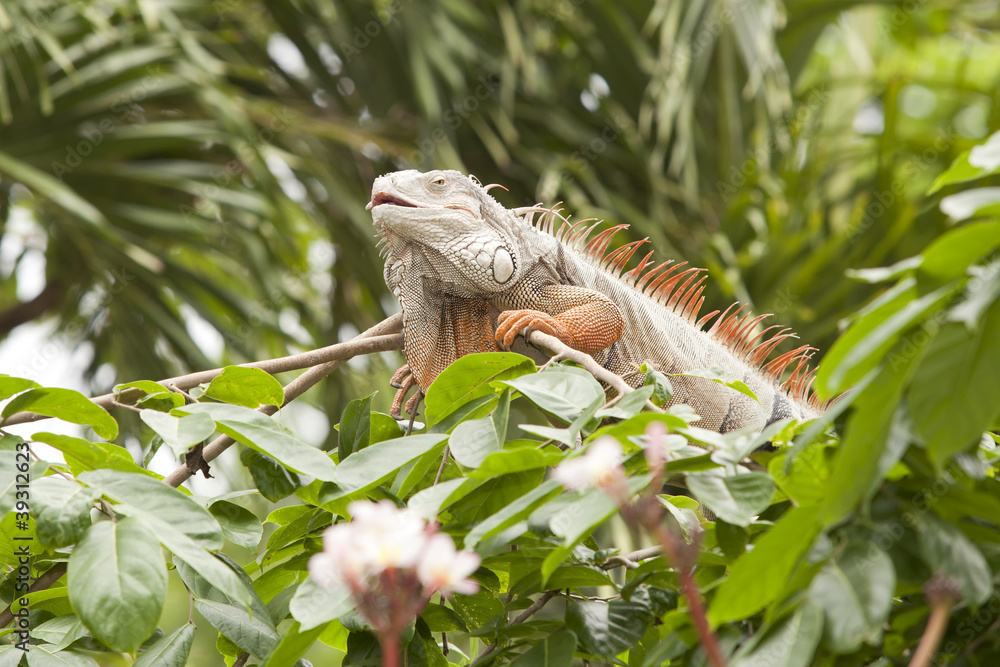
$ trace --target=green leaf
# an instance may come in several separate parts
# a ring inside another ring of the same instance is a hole
[[[427,392],[424,402],[428,425],[436,424],[465,404],[475,399],[496,393],[491,386],[492,382],[514,378],[537,371],[533,360],[518,354],[505,352],[468,354],[448,366],[432,383]]]
[[[354,454],[336,468],[334,484],[324,486],[320,493],[320,504],[325,504],[346,496],[367,491],[381,483],[409,462],[431,451],[443,449],[448,434],[433,433],[416,435],[389,440],[372,445]]]
[[[68,588],[74,610],[95,636],[114,650],[133,652],[155,631],[165,601],[167,578],[166,569],[157,538],[140,520],[125,518],[115,522],[101,522],[91,526],[70,555],[68,570]]]
[[[744,527],[750,526],[753,517],[759,514],[770,505],[775,490],[775,486],[769,475],[753,472],[734,476],[722,477],[710,474],[694,474],[686,476],[687,485],[699,502],[711,509],[717,516],[732,524]]]
[[[0,433],[0,516],[5,515],[15,504],[17,493],[24,490],[17,488],[18,484],[24,482],[23,478],[18,479],[18,464],[26,463],[24,458],[28,456],[24,439],[19,436]],[[41,461],[29,459],[27,474],[30,480],[41,479],[48,468],[48,463]],[[21,458],[16,457],[20,450]]]
[[[83,471],[107,468],[152,476],[152,473],[135,464],[130,454],[124,448],[112,443],[95,442],[67,435],[39,432],[32,435],[32,440],[44,443],[62,452],[67,462],[73,472],[78,474]]]
[[[230,567],[206,550],[219,550],[222,546],[222,530],[208,511],[180,492],[160,482],[137,475],[106,470],[83,473],[77,478],[117,502],[116,512],[141,519],[173,554],[193,567],[208,581],[239,603],[249,604],[250,596],[244,583]]]
[[[563,628],[539,642],[512,662],[510,667],[570,667],[573,661],[577,643],[577,637],[570,629]]]
[[[113,392],[117,400],[125,402],[131,402],[131,396],[140,392],[144,394],[140,399],[134,401],[135,406],[165,412],[185,404],[185,398],[179,393],[173,392],[161,384],[146,380],[140,380],[113,386]]]
[[[375,411],[370,413],[370,429],[369,444],[373,444],[387,440],[397,438],[404,435],[399,423],[389,415]]]
[[[915,429],[925,442],[929,458],[940,468],[954,455],[973,446],[1000,414],[1000,378],[997,373],[1000,363],[1000,300],[990,307],[980,325],[971,331],[963,324],[951,322],[944,325],[929,346],[923,360],[914,375],[907,394],[907,402]]]
[[[132,667],[185,667],[188,663],[188,659],[193,643],[195,635],[195,628],[191,623],[186,623],[169,635],[162,637],[140,654],[134,663]]]
[[[234,543],[250,549],[256,550],[262,536],[262,524],[255,514],[246,508],[227,500],[213,500],[208,505],[208,510],[218,522],[225,537]]]
[[[902,418],[906,415],[897,415],[897,406],[908,381],[927,348],[928,337],[913,337],[909,340],[901,341],[881,366],[876,376],[854,399],[854,408],[847,422],[845,432],[832,465],[832,470],[825,488],[825,500],[821,517],[826,525],[833,525],[867,499],[880,481],[879,476],[888,470],[881,462],[887,457],[894,456],[906,435]]]
[[[4,374],[0,374],[0,400],[4,400],[21,392],[29,389],[41,387],[38,383],[29,379],[14,377]]]
[[[407,506],[429,520],[434,518],[445,508],[469,494],[479,486],[481,481],[462,477],[441,482],[428,487],[413,495],[407,502]]]
[[[420,614],[421,619],[426,623],[431,631],[436,632],[467,632],[469,629],[460,615],[453,610],[441,604],[429,603]]]
[[[605,397],[604,390],[591,374],[583,369],[567,366],[552,366],[542,372],[499,382],[518,391],[541,409],[563,419],[571,423],[596,401]]]
[[[779,489],[799,505],[815,505],[824,502],[827,482],[831,473],[828,457],[834,450],[828,447],[812,446],[804,448],[798,455],[793,457],[785,452],[780,453],[768,462],[768,469]],[[788,472],[785,471],[786,463],[790,457],[792,459]]]
[[[53,645],[49,647],[54,651],[59,651],[69,647],[72,643],[81,638],[90,636],[90,632],[76,614],[69,614],[50,619],[32,629],[31,633],[32,639],[38,639]]]
[[[764,628],[760,632],[767,632],[766,637],[747,651],[741,651],[732,662],[732,667],[808,667],[813,664],[813,656],[823,634],[823,614],[818,604],[810,603],[800,606],[790,618],[781,622],[777,628],[768,629]]]
[[[497,534],[516,523],[523,520],[538,507],[561,493],[563,487],[557,482],[550,479],[506,505],[502,509],[476,524],[465,537],[464,548],[473,549],[483,540]]]
[[[311,577],[307,577],[299,585],[290,603],[289,610],[292,616],[300,625],[300,631],[308,631],[315,628],[319,628],[337,618],[346,614],[354,608],[354,603],[349,589],[345,584],[343,588],[333,591],[319,587]]]
[[[957,222],[974,217],[997,216],[1000,212],[1000,187],[983,187],[970,189],[942,198],[939,206],[941,211],[947,215],[952,221]]]
[[[494,420],[490,417],[461,422],[453,431],[449,441],[450,452],[458,463],[469,468],[478,468],[488,456],[501,450],[502,446],[502,440],[498,439]]]
[[[121,396],[131,389],[138,390],[148,395],[169,392],[167,387],[157,382],[146,380],[140,380],[126,383],[118,384],[113,387],[113,392],[116,398],[124,398]]]
[[[308,650],[323,631],[325,626],[320,626],[303,631],[298,623],[293,623],[274,648],[263,664],[263,667],[290,667],[297,664],[302,655]]]
[[[871,543],[864,544],[852,543],[835,559],[830,561],[814,578],[809,589],[809,599],[824,610],[826,646],[835,653],[853,653],[865,642],[877,646],[881,636],[881,626],[888,617],[895,587],[895,571],[892,561],[886,553]]]
[[[39,542],[48,547],[60,548],[78,542],[91,523],[90,511],[98,497],[92,490],[75,482],[54,475],[32,479],[31,487],[36,534]]]
[[[98,663],[91,657],[74,651],[64,650],[55,651],[50,647],[42,645],[33,645],[26,655],[28,667],[97,667]]]
[[[696,369],[677,374],[670,374],[670,377],[688,377],[705,379],[730,388],[735,390],[749,397],[759,404],[759,400],[755,393],[742,381],[737,378],[730,376],[724,369],[714,367],[710,369]]]
[[[662,407],[672,398],[673,390],[671,383],[666,375],[645,363],[640,366],[640,371],[645,373],[643,384],[644,387],[648,386],[654,388],[650,400],[656,405]]]
[[[566,627],[576,635],[582,648],[591,654],[609,660],[639,643],[654,618],[648,592],[644,585],[636,588],[629,600],[617,599],[610,602],[571,600],[566,613]]]
[[[941,305],[953,288],[947,285],[918,298],[916,290],[916,279],[909,278],[903,280],[865,310],[863,315],[839,338],[823,359],[816,374],[816,390],[821,397],[830,397],[846,389],[859,380],[883,360],[901,332],[916,321]]]
[[[301,481],[296,473],[291,472],[270,457],[264,455],[252,449],[246,448],[240,452],[241,462],[246,465],[253,479],[254,484],[263,496],[272,502],[276,502],[290,495],[301,486]]]
[[[481,628],[504,610],[504,606],[495,593],[483,587],[475,595],[464,595],[456,594],[452,596],[451,602],[456,611],[460,614],[467,627],[474,628]]]
[[[223,545],[221,528],[209,511],[180,491],[152,478],[132,473],[110,470],[98,470],[79,474],[78,480],[115,502],[141,509],[144,515],[155,516],[158,520],[169,524],[209,550],[220,550]]]
[[[715,523],[715,529],[716,539],[725,556],[731,561],[733,561],[745,554],[749,536],[748,532],[745,528],[731,524],[722,519],[717,519]]]
[[[978,607],[987,601],[993,594],[993,578],[989,565],[981,552],[971,540],[954,525],[931,514],[921,515],[916,527],[919,537],[920,553],[930,569],[941,572],[959,582],[963,598],[973,608]]]
[[[350,401],[343,411],[339,425],[338,444],[339,461],[343,462],[352,454],[368,446],[370,441],[371,429],[371,402],[377,391],[362,399],[357,399]]]
[[[469,472],[469,478],[485,479],[499,476],[505,474],[546,467],[556,466],[564,457],[564,453],[551,446],[544,450],[540,450],[533,447],[522,447],[514,449],[507,449],[489,454],[482,462],[477,470]]]
[[[326,453],[300,440],[289,430],[267,415],[242,406],[223,404],[197,403],[178,408],[175,412],[206,413],[216,422],[218,429],[240,443],[269,456],[294,472],[305,474],[326,481],[334,481],[336,465]]]
[[[654,393],[655,387],[651,385],[647,385],[639,388],[621,397],[619,401],[611,406],[606,408],[602,408],[596,412],[595,417],[599,419],[610,418],[623,419],[628,419],[641,412],[644,407],[647,400],[649,400]]]
[[[164,413],[167,413],[176,408],[183,406],[186,402],[185,398],[180,394],[172,392],[158,392],[160,393],[151,394],[144,396],[136,401],[136,406],[140,408],[153,410]]]
[[[541,570],[544,585],[556,569],[569,555],[576,544],[590,534],[600,525],[618,512],[618,504],[601,489],[592,489],[576,500],[561,508],[549,518],[549,527],[555,535],[563,538],[563,544],[548,554],[543,562]],[[650,475],[639,475],[628,479],[629,495],[633,495],[647,485],[650,480]]]
[[[0,171],[9,175],[13,180],[21,182],[36,192],[52,201],[69,214],[93,226],[90,232],[100,236],[99,230],[107,228],[107,221],[99,209],[64,183],[46,172],[36,168],[6,152],[0,150]]]
[[[808,550],[819,533],[821,527],[817,520],[819,507],[796,507],[791,509],[764,535],[756,542],[753,549],[738,559],[732,567],[728,578],[723,581],[710,605],[708,615],[713,626],[749,617],[777,599],[800,559]]]
[[[1000,247],[1000,222],[993,221],[971,223],[950,231],[934,240],[923,252],[917,275],[921,281],[933,287],[937,287],[966,274],[968,267]]]
[[[20,412],[28,412],[60,419],[72,423],[90,426],[97,435],[107,440],[112,440],[118,436],[118,424],[105,410],[92,402],[84,395],[76,391],[60,388],[34,388],[16,396],[6,405],[0,415],[5,419]]]
[[[948,169],[937,177],[926,194],[932,194],[949,185],[977,179],[1000,171],[1000,165],[997,158],[1000,147],[1000,132],[995,132],[984,143],[960,154]]]
[[[195,414],[177,417],[154,410],[147,409],[140,411],[140,419],[156,432],[171,449],[176,457],[184,456],[190,447],[209,438],[216,430],[215,423],[209,415],[203,414]]]
[[[267,623],[236,607],[209,600],[200,599],[195,601],[195,608],[210,624],[242,650],[260,658],[266,657],[277,644],[280,638],[277,632]]]
[[[205,395],[216,400],[249,408],[257,408],[262,405],[282,406],[284,402],[284,391],[280,382],[268,373],[260,369],[237,366],[226,366],[222,372],[211,381],[205,391]]]

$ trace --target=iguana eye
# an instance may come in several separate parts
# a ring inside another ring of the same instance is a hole
[[[433,184],[442,186],[445,185],[445,180],[443,177],[439,177],[432,182],[435,183]]]

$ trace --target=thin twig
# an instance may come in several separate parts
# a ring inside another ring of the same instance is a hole
[[[66,573],[67,563],[56,563],[55,565],[39,577],[36,580],[30,587],[27,596],[30,600],[30,594],[42,590],[46,589],[60,579]],[[0,613],[0,628],[4,628],[14,620],[12,610],[13,602],[7,609]]]
[[[353,356],[377,352],[401,349],[402,341],[402,334],[383,335],[371,335],[381,325],[377,325],[351,341],[340,344],[339,358],[311,368],[284,387],[285,400],[282,407],[300,396]],[[234,440],[228,436],[224,435],[217,438],[203,448],[202,457],[207,463],[214,460],[233,444]],[[176,469],[163,480],[171,486],[177,487],[190,477],[191,473],[185,463]],[[269,416],[275,414],[279,408],[275,406],[263,406],[258,411]]]
[[[545,366],[560,360],[567,360],[572,361],[580,365],[594,376],[599,381],[609,386],[621,397],[635,390],[626,383],[622,377],[603,367],[590,355],[570,347],[555,337],[539,331],[532,331],[528,337],[530,343],[555,353]],[[646,407],[653,411],[661,413],[664,411],[647,399]]]
[[[402,330],[402,314],[396,314],[384,320],[349,342],[336,344],[294,355],[272,359],[239,364],[238,366],[250,368],[258,368],[272,374],[315,367],[328,362],[341,361],[364,352],[349,351],[344,348],[362,338],[372,340],[378,337],[396,333]],[[182,390],[187,390],[211,380],[222,372],[223,367],[160,380],[159,383],[165,386],[172,384]],[[17,413],[4,422],[4,427],[50,418],[32,413]],[[92,402],[104,408],[111,407],[116,398],[113,393],[91,398]],[[370,352],[402,349],[401,342],[398,347],[371,350]]]
[[[644,560],[662,555],[662,547],[658,546],[654,546],[632,552],[625,554],[611,556],[600,566],[606,571],[618,567],[623,566],[629,569],[634,569],[639,566],[638,562]]]
[[[442,460],[436,475],[433,485],[437,485],[441,478],[446,467],[450,451],[448,444],[444,449]]]
[[[513,621],[508,626],[516,625],[524,622],[538,611],[554,597],[559,592],[554,590],[547,592],[526,609]],[[499,647],[498,641],[494,641],[469,665],[472,667],[481,662],[480,661]]]

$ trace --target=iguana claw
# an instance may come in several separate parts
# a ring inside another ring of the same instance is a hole
[[[496,339],[499,344],[508,348],[512,345],[517,335],[522,334],[526,336],[533,330],[552,335],[568,345],[573,346],[573,338],[563,325],[552,316],[542,311],[525,309],[505,311],[499,315],[496,333]]]

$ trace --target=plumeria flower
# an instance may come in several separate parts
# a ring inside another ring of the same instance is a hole
[[[376,575],[388,568],[408,568],[415,564],[425,546],[427,536],[424,520],[414,511],[407,509],[399,509],[391,501],[383,500],[376,503],[365,501],[354,501],[347,507],[353,518],[354,534],[350,543],[346,544],[345,548],[362,552],[369,572]]]
[[[605,436],[595,441],[584,454],[562,462],[553,470],[553,478],[562,484],[567,490],[582,490],[598,488],[608,491],[618,487],[624,479],[624,471],[622,467],[623,453],[621,445],[613,437]]]
[[[332,590],[346,583],[353,589],[360,588],[366,572],[366,561],[360,550],[350,548],[355,542],[356,526],[344,523],[332,526],[326,530],[323,536],[323,551],[314,555],[307,564],[310,574],[321,587]]]
[[[475,594],[479,589],[479,584],[467,577],[478,569],[481,561],[479,554],[468,551],[456,551],[452,537],[438,532],[429,539],[417,567],[417,575],[425,587],[425,595],[429,596],[437,592],[447,596],[454,592],[467,595]]]

